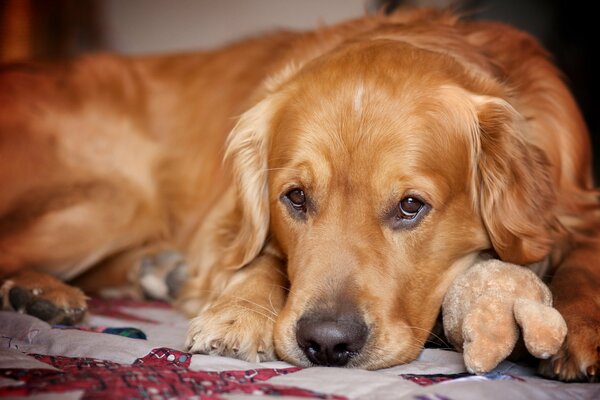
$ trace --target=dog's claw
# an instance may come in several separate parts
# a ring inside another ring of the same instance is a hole
[[[196,339],[196,336],[194,336],[192,337],[187,339],[185,345],[186,352],[187,351],[189,351],[194,347]]]
[[[553,363],[553,371],[555,375],[559,375],[561,371],[562,367],[562,359],[556,359]]]
[[[586,371],[588,376],[592,376],[592,377],[596,375],[597,374],[597,370],[596,366],[592,365],[593,366],[589,366]]]
[[[257,353],[261,355],[263,355],[265,352],[265,347],[263,343],[260,343],[257,348]]]

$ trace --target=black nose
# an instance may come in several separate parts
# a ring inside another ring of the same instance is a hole
[[[353,356],[357,355],[365,344],[368,334],[368,330],[366,324],[359,318],[354,316],[349,318],[337,318],[336,320],[320,318],[318,316],[302,317],[298,322],[296,335],[298,344],[311,362],[318,365],[331,366],[343,366],[347,364]]]

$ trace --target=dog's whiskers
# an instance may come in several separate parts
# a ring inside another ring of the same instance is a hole
[[[279,314],[271,310],[267,307],[248,299],[236,296],[230,295],[226,295],[224,296],[229,296],[241,301],[243,301],[251,304],[264,310],[269,313],[271,313],[275,318]]]
[[[414,326],[406,326],[410,329],[423,331],[427,333],[428,335],[432,336],[437,339],[446,346],[450,349],[452,348],[448,342],[443,338],[429,330],[422,328]]]
[[[282,289],[290,294],[295,294],[291,289],[291,288],[276,284],[275,284],[272,286]]]
[[[272,312],[275,317],[279,316],[278,315],[277,309],[275,307],[272,301],[272,297],[273,291],[272,289],[271,292],[269,294],[269,303],[271,307]]]
[[[275,271],[282,276],[287,280],[288,278],[287,274],[278,268],[273,270]]]
[[[390,352],[386,349],[376,346],[371,346],[369,350],[372,354],[367,354],[367,359],[372,359],[376,358],[379,359],[384,358],[389,359],[393,361],[398,364],[406,364],[407,362],[406,360],[398,357],[389,357]],[[377,357],[372,357],[374,355]],[[411,345],[409,342],[409,346]],[[411,348],[413,347],[408,347]]]
[[[239,304],[235,305],[246,310],[262,316],[267,319],[274,323],[275,323],[275,319],[253,308],[249,307]],[[268,309],[266,310],[270,312]]]
[[[218,293],[221,295],[218,297],[229,297],[240,301],[249,303],[266,311],[270,313],[275,317],[279,314],[275,312],[269,309],[269,308],[249,299],[242,297],[225,293]],[[198,289],[201,291],[213,293],[217,293],[219,291],[208,289]]]

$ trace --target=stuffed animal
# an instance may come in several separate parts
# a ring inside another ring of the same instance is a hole
[[[482,374],[490,371],[512,353],[521,331],[526,349],[535,357],[545,359],[557,353],[565,338],[567,331],[566,323],[557,310],[552,307],[552,295],[547,286],[529,269],[497,260],[485,260],[477,263],[453,282],[444,299],[442,308],[444,329],[446,336],[457,349],[463,351],[466,368],[471,373]]]

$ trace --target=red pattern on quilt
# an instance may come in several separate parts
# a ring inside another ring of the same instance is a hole
[[[400,376],[404,379],[409,380],[421,386],[427,386],[448,381],[472,375],[468,373],[460,373],[458,374],[432,374],[428,375],[408,374],[401,374]]]
[[[9,396],[22,396],[40,393],[61,393],[78,390],[84,391],[82,399],[104,399],[109,398],[148,399],[181,398],[196,396],[201,399],[219,399],[221,394],[253,394],[265,396],[292,396],[323,399],[346,399],[341,396],[323,394],[298,388],[266,383],[272,377],[296,372],[301,368],[261,369],[238,371],[214,372],[189,370],[191,354],[167,348],[153,349],[147,356],[138,359],[131,365],[119,364],[114,362],[89,358],[76,358],[30,354],[35,358],[58,369],[59,371],[40,369],[1,369],[0,376],[24,382],[25,385],[0,387],[0,397]]]

